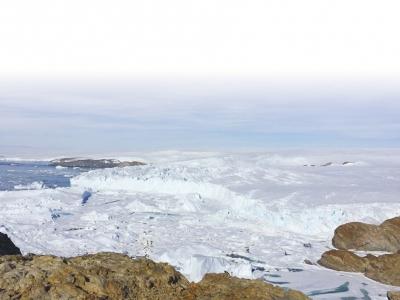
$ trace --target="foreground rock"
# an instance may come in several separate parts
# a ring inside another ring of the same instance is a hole
[[[352,272],[361,272],[367,277],[382,283],[392,285],[400,286],[400,252],[392,254],[388,254],[379,256],[369,255],[361,257],[347,250],[331,250],[324,253],[318,263],[323,266],[334,270]]]
[[[400,300],[400,292],[389,291],[387,294],[388,299],[391,300]]]
[[[354,272],[359,272],[363,273],[366,269],[367,263],[365,258],[360,257],[349,251],[345,250],[331,250],[324,253],[318,263],[319,264],[327,268],[339,271]]]
[[[50,165],[55,166],[68,167],[89,168],[93,169],[106,168],[133,166],[145,165],[145,163],[137,161],[126,161],[122,162],[118,160],[112,159],[89,159],[67,158],[61,158],[63,159],[58,159],[50,161]]]
[[[341,250],[331,250],[324,253],[318,263],[323,266],[337,271],[356,272],[363,273],[366,277],[385,284],[400,286],[400,217],[389,219],[379,225],[375,225],[358,222],[353,222],[342,225],[336,229],[332,242],[334,246]],[[369,254],[364,257],[361,257],[348,250],[357,250],[394,252],[391,254],[376,256]],[[393,300],[400,299],[400,292],[387,292],[388,299]]]
[[[11,240],[6,234],[0,233],[0,255],[20,255],[21,253],[19,248],[15,246],[15,245]]]
[[[197,284],[191,284],[189,288],[184,293],[183,299],[224,299],[229,300],[254,299],[277,300],[283,299],[288,300],[310,299],[303,294],[304,293],[292,290],[288,290],[268,284],[259,280],[251,280],[241,279],[229,276],[229,274],[206,274],[202,280]]]
[[[167,264],[154,262],[147,259],[140,259],[134,260],[125,255],[113,253],[98,253],[100,254],[82,256],[68,259],[50,256],[0,256],[0,299],[187,299],[235,299],[296,300],[309,299],[303,294],[296,291],[288,291],[257,280],[248,280],[235,278],[225,274],[207,274],[200,283],[190,283],[178,272],[172,267]]]
[[[332,242],[335,247],[339,249],[349,249],[369,251],[377,251],[396,252],[400,250],[400,217],[389,219],[379,225],[375,225],[358,222],[347,223],[338,227],[335,232]]]

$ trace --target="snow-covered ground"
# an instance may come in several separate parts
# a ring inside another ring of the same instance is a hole
[[[7,233],[24,253],[48,253],[66,256],[102,251],[125,252],[134,256],[146,255],[153,259],[171,263],[190,279],[197,282],[205,273],[227,271],[234,275],[247,278],[260,278],[283,286],[301,290],[317,299],[386,299],[386,291],[396,289],[372,281],[359,274],[336,272],[305,263],[306,259],[314,264],[325,250],[330,249],[333,232],[338,225],[350,221],[364,221],[376,223],[400,214],[400,150],[376,151],[361,151],[259,153],[202,153],[162,152],[143,155],[135,154],[133,158],[145,161],[150,164],[143,166],[97,170],[72,177],[70,188],[38,189],[0,192],[0,231]],[[128,160],[133,157],[128,155],[118,159]]]

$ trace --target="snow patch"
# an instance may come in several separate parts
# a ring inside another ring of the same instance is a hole
[[[36,181],[29,184],[25,185],[18,184],[20,185],[15,185],[14,188],[16,190],[38,190],[46,188],[43,182],[38,182]]]
[[[220,273],[227,272],[232,276],[243,278],[251,279],[253,278],[252,271],[252,265],[248,262],[230,260],[226,258],[208,255],[194,254],[193,253],[197,247],[192,248],[190,247],[182,247],[173,251],[169,251],[162,254],[156,259],[159,261],[166,262],[179,267],[179,269],[190,281],[197,282],[201,281],[204,275],[208,273]],[[213,252],[213,249],[208,249],[208,252],[201,248],[201,253]]]

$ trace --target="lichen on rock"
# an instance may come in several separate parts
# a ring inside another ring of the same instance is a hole
[[[205,299],[229,299],[298,300],[309,299],[300,292],[282,289],[258,280],[250,280],[235,278],[227,274],[208,274],[198,283],[191,283],[181,274],[171,266],[165,263],[156,263],[146,258],[134,259],[122,254],[112,253],[100,253],[70,258],[64,258],[52,256],[0,256],[0,299],[120,299],[180,299],[184,300]]]

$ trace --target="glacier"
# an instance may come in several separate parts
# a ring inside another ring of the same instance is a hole
[[[331,240],[335,228],[344,222],[357,221],[377,223],[400,214],[400,152],[393,150],[365,150],[361,151],[299,151],[270,153],[182,152],[177,151],[127,154],[119,159],[134,158],[146,161],[147,165],[130,167],[96,170],[78,174],[70,179],[70,187],[27,189],[0,192],[0,231],[8,234],[24,253],[50,254],[68,256],[105,251],[123,252],[133,256],[146,256],[158,261],[170,263],[191,280],[198,281],[208,272],[228,272],[236,277],[257,278],[283,286],[301,290],[315,299],[335,299],[349,297],[379,299],[386,299],[386,291],[397,289],[372,281],[359,274],[338,272],[325,269],[315,264],[323,252],[332,247]]]

